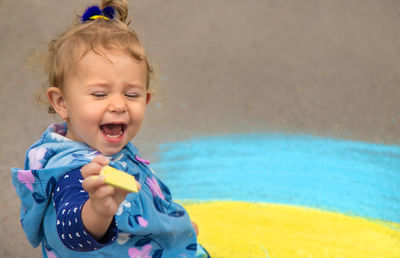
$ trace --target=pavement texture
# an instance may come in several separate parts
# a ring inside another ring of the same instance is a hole
[[[254,0],[250,1],[228,0],[214,1],[155,0],[151,1],[129,1],[134,20],[132,25],[138,32],[156,72],[152,85],[156,95],[148,109],[145,124],[134,142],[146,158],[157,160],[156,151],[161,143],[188,139],[194,136],[258,132],[277,132],[295,134],[311,134],[319,136],[398,145],[400,140],[400,2],[395,0],[306,0],[302,1]],[[46,112],[34,99],[35,91],[47,81],[38,64],[28,65],[27,61],[32,52],[46,49],[47,42],[62,32],[87,5],[95,3],[80,0],[62,1],[40,0],[0,0],[0,141],[0,196],[1,200],[0,219],[0,257],[40,257],[40,250],[31,247],[25,237],[19,222],[19,201],[11,184],[10,167],[22,167],[26,149],[37,139],[50,123],[60,120]]]

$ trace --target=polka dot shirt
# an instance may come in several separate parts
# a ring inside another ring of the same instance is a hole
[[[82,187],[83,178],[79,168],[68,173],[58,181],[54,191],[53,200],[56,211],[57,225],[57,231],[60,238],[63,243],[67,248],[78,251],[93,251],[109,245],[114,242],[117,237],[117,227],[114,218],[109,228],[101,240],[97,241],[85,230],[81,216],[81,211],[84,204],[89,198],[88,194]]]

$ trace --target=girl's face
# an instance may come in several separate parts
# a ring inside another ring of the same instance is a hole
[[[66,137],[79,142],[84,142],[105,155],[112,155],[118,152],[138,133],[144,118],[146,108],[151,96],[150,91],[146,90],[147,74],[147,67],[145,61],[137,61],[120,51],[103,50],[105,57],[90,51],[79,61],[76,71],[66,76],[63,93],[57,88],[49,88],[48,93],[50,101],[59,115],[67,121],[68,129]]]

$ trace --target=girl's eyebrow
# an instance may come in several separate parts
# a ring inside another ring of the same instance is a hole
[[[87,84],[83,85],[87,88],[100,87],[108,88],[111,88],[112,86],[111,84],[107,82],[103,82],[99,81],[100,82],[91,82]],[[124,85],[124,88],[129,89],[133,89],[135,88],[140,89],[144,89],[145,87],[144,85],[132,83],[128,83]]]
[[[141,89],[146,87],[144,86],[139,84],[135,84],[129,83],[125,86],[127,86],[127,88],[140,88]]]
[[[109,83],[100,81],[93,81],[95,82],[91,82],[84,85],[87,87],[93,87],[97,86],[108,87],[111,85]]]

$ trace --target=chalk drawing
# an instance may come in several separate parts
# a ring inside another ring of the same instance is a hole
[[[357,256],[374,257],[378,254],[384,257],[400,257],[400,146],[386,145],[316,137],[307,135],[258,134],[237,134],[209,137],[199,137],[186,141],[163,144],[160,148],[158,162],[151,164],[153,168],[170,187],[175,197],[183,203],[190,213],[192,218],[199,223],[201,230],[200,240],[216,257],[352,257]]]

